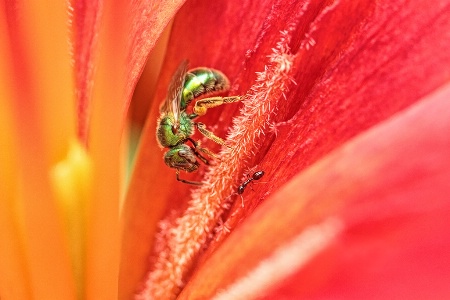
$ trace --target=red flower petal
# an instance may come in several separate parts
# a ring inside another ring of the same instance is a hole
[[[297,176],[257,208],[240,227],[236,229],[216,252],[201,265],[179,299],[210,299],[217,293],[222,293],[222,299],[252,299],[257,296],[263,299],[290,299],[294,297],[352,299],[406,298],[411,299],[446,299],[450,294],[446,276],[450,270],[450,236],[448,232],[450,205],[447,198],[450,191],[450,102],[450,84],[408,109],[351,140]],[[281,263],[280,252],[287,251],[288,264]],[[302,235],[309,237],[294,245],[290,242]]]
[[[134,2],[131,8],[132,21],[131,30],[129,37],[130,41],[127,66],[129,67],[127,71],[127,86],[126,93],[127,99],[131,99],[131,94],[142,71],[149,52],[151,51],[162,32],[174,15],[186,0],[162,1],[164,2],[147,0]]]
[[[450,60],[447,49],[450,42],[443,29],[448,27],[450,9],[444,4],[433,6],[424,1],[398,3],[361,1],[355,2],[261,2],[241,1],[238,6],[228,2],[221,7],[204,2],[186,3],[175,22],[156,99],[163,99],[172,73],[182,59],[189,58],[193,67],[203,65],[222,69],[232,80],[231,94],[244,94],[252,87],[250,94],[266,89],[269,84],[276,89],[276,93],[267,93],[268,110],[253,117],[260,125],[251,132],[248,126],[234,127],[235,138],[240,128],[247,133],[239,138],[245,141],[246,156],[237,164],[230,159],[228,169],[237,171],[224,177],[226,165],[209,174],[209,182],[221,182],[210,190],[202,190],[201,197],[192,201],[205,207],[190,207],[192,227],[199,235],[191,235],[182,229],[189,225],[177,221],[174,230],[189,241],[204,241],[217,223],[221,208],[217,211],[204,210],[206,206],[221,207],[241,182],[242,173],[247,168],[255,166],[266,171],[265,180],[271,182],[245,194],[245,208],[240,210],[241,202],[238,197],[230,197],[235,203],[225,226],[232,228],[245,216],[250,214],[267,196],[304,169],[349,139],[407,107],[448,80],[447,66]],[[159,101],[155,102],[145,129],[135,172],[131,185],[133,192],[128,198],[126,213],[127,231],[138,226],[141,235],[151,236],[156,229],[156,220],[163,214],[163,206],[167,205],[167,210],[183,207],[191,187],[175,182],[174,171],[167,168],[155,155],[159,151],[154,138]],[[181,278],[176,278],[169,289],[187,278],[200,253],[198,245],[188,246],[183,260],[170,248],[160,252],[159,266],[169,267],[161,271],[166,279],[174,274],[170,266],[180,270]],[[209,125],[219,124],[213,131],[223,137],[239,105],[229,105],[207,114],[201,121]],[[292,80],[267,78],[267,85],[260,81],[261,89],[255,84],[256,72],[262,72],[266,67],[285,72]],[[140,248],[139,261],[143,262],[153,245],[138,245],[138,238],[134,238],[127,248]],[[279,61],[266,59],[278,46]],[[169,235],[158,246],[163,247],[174,242]],[[153,209],[148,199],[157,199],[157,210]],[[192,178],[199,180],[204,173],[198,172]],[[249,102],[245,102],[243,112],[250,110]],[[198,27],[198,20],[207,25]],[[165,256],[174,261],[165,262]],[[167,294],[177,293],[175,288]],[[255,132],[264,134],[257,138]],[[143,221],[150,215],[150,222]],[[280,64],[283,60],[290,65]]]

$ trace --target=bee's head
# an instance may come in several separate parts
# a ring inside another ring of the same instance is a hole
[[[181,144],[174,147],[167,151],[164,157],[165,162],[169,167],[190,172],[197,170],[200,165],[196,158],[194,151],[190,147],[185,144]]]

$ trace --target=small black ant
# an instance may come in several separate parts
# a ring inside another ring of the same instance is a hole
[[[238,187],[237,192],[240,195],[242,195],[244,192],[248,184],[252,182],[254,180],[258,180],[262,178],[264,176],[265,172],[261,170],[262,171],[258,171],[253,174],[252,177],[249,178],[245,181]]]

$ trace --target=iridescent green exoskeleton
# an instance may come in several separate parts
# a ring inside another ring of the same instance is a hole
[[[208,149],[201,147],[199,142],[192,139],[191,137],[194,133],[195,127],[206,137],[221,145],[225,145],[224,140],[207,130],[204,124],[194,121],[197,117],[205,114],[208,108],[219,106],[223,104],[240,101],[242,96],[218,97],[216,96],[199,99],[195,103],[191,113],[187,112],[187,108],[192,101],[201,96],[208,96],[229,90],[229,80],[223,73],[217,70],[209,68],[197,68],[188,70],[188,61],[183,61],[180,65],[172,78],[168,91],[167,97],[160,109],[161,116],[158,121],[157,130],[157,137],[160,145],[165,148],[169,148],[164,157],[165,163],[170,167],[176,169],[176,176],[177,180],[189,184],[200,185],[203,183],[181,179],[178,171],[183,170],[187,172],[192,172],[198,169],[200,165],[198,159],[208,166],[208,160],[202,155],[205,154],[212,158],[216,158],[216,155]],[[189,141],[192,145],[188,146]]]

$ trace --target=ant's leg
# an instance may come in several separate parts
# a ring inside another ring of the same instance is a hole
[[[194,113],[200,116],[206,114],[208,108],[211,108],[219,106],[225,104],[237,102],[242,100],[244,98],[241,96],[231,96],[227,97],[215,97],[205,98],[197,101],[193,109]]]
[[[176,179],[181,182],[188,184],[200,186],[201,185],[203,185],[203,183],[194,181],[184,180],[186,179],[181,179],[179,176],[179,170],[176,170]]]

